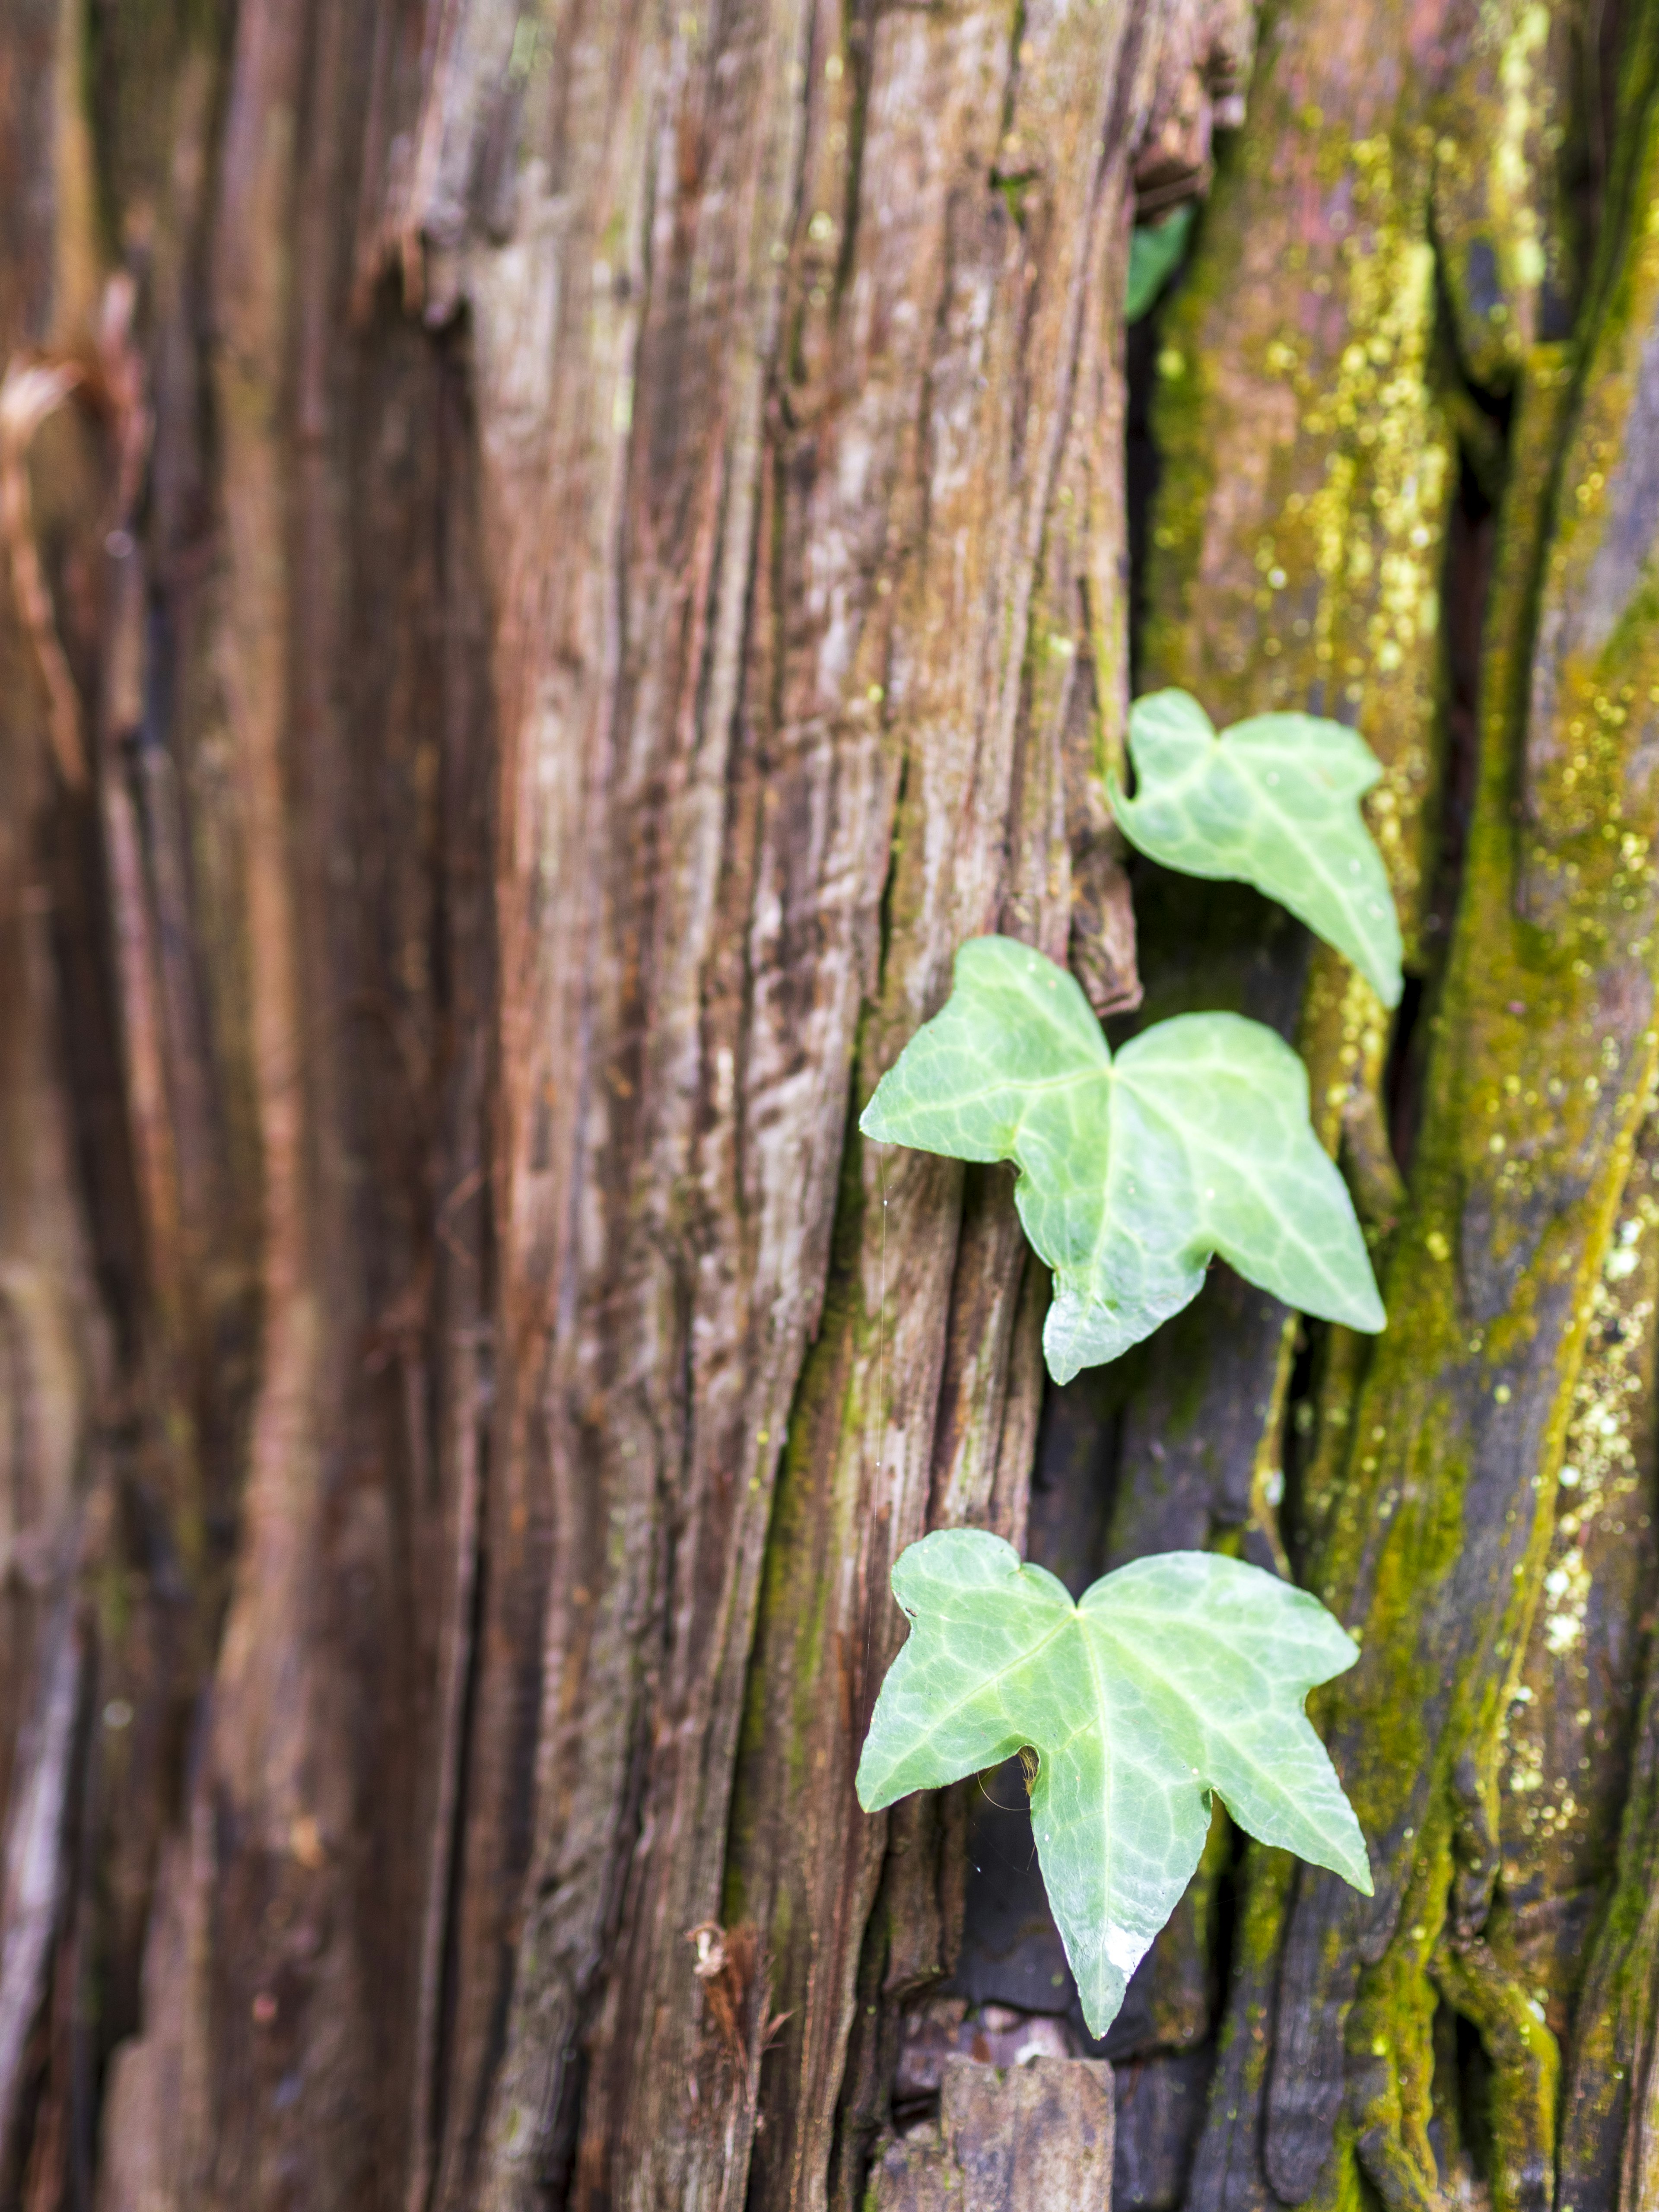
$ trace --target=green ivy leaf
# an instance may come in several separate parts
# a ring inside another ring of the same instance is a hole
[[[1167,690],[1139,699],[1130,711],[1129,746],[1139,787],[1133,800],[1108,776],[1114,815],[1130,842],[1155,860],[1190,875],[1247,881],[1285,907],[1355,964],[1390,1007],[1401,994],[1401,943],[1395,907],[1380,854],[1367,830],[1357,803],[1382,775],[1379,763],[1355,732],[1335,721],[1297,713],[1267,714],[1238,722],[1219,737],[1199,702],[1182,690]]]
[[[988,1532],[957,1529],[931,1534],[902,1553],[892,1572],[893,1592],[915,1627],[882,1686],[860,1763],[856,1790],[866,1811],[983,1770],[1029,1745],[1039,1756],[1030,1807],[1040,1865],[1091,2033],[1102,2035],[1119,2008],[1128,1978],[1172,1911],[1198,1863],[1209,1826],[1212,1790],[1249,1833],[1334,1871],[1367,1895],[1372,1889],[1364,1838],[1328,1759],[1302,1708],[1307,1691],[1352,1665],[1358,1648],[1316,1599],[1259,1570],[1214,1554],[1179,1551],[1140,1559],[1097,1581],[1075,1606],[1060,1582]]]
[[[1137,225],[1132,233],[1125,304],[1125,323],[1133,324],[1147,313],[1184,256],[1195,212],[1195,204],[1188,199],[1157,222]]]
[[[1043,1345],[1055,1380],[1112,1359],[1193,1299],[1216,1252],[1248,1279],[1300,1310],[1375,1333],[1385,1319],[1350,1197],[1309,1123],[1307,1072],[1297,1054],[1266,1026],[1227,1013],[1189,1014],[1152,1026],[1112,1057],[1097,1021],[1073,977],[1032,948],[999,936],[969,939],[957,953],[952,994],[940,1014],[917,1032],[878,1086],[859,1125],[866,1135],[968,1160],[1018,1162],[1017,1205],[1030,1243],[1055,1273]]]

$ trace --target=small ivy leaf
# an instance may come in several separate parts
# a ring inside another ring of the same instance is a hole
[[[1296,1053],[1267,1027],[1227,1013],[1188,1014],[1152,1026],[1113,1057],[1076,980],[1034,949],[1003,937],[971,939],[957,953],[952,994],[939,1015],[917,1032],[878,1086],[859,1125],[866,1135],[968,1160],[1018,1162],[1017,1205],[1030,1243],[1055,1273],[1043,1346],[1056,1381],[1112,1359],[1192,1301],[1216,1252],[1248,1279],[1300,1310],[1374,1334],[1386,1321],[1347,1188],[1310,1126],[1306,1070]]]
[[[867,1812],[983,1770],[1029,1745],[1039,1754],[1030,1811],[1043,1879],[1092,2034],[1103,2034],[1119,2009],[1127,1979],[1180,1899],[1205,1846],[1213,1790],[1249,1834],[1333,1870],[1367,1896],[1373,1890],[1364,1838],[1329,1760],[1303,1708],[1307,1691],[1352,1665],[1358,1647],[1316,1599],[1261,1571],[1214,1554],[1180,1551],[1142,1559],[1097,1581],[1074,1606],[1062,1584],[988,1532],[960,1529],[932,1533],[902,1553],[892,1571],[893,1592],[915,1626],[878,1694],[857,1775],[858,1797]]]
[[[1366,828],[1357,802],[1382,776],[1380,763],[1356,732],[1336,721],[1297,713],[1267,714],[1240,721],[1218,737],[1201,705],[1183,690],[1168,690],[1143,697],[1132,707],[1128,741],[1139,788],[1133,800],[1108,776],[1115,817],[1132,845],[1162,864],[1197,877],[1247,881],[1282,904],[1352,962],[1390,1007],[1401,995],[1401,940],[1395,903],[1380,854]]]
[[[1195,212],[1195,204],[1188,199],[1157,222],[1137,225],[1132,233],[1124,312],[1126,324],[1133,324],[1148,313],[1183,258]]]

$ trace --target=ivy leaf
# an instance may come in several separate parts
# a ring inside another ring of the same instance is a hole
[[[1125,322],[1131,325],[1147,313],[1183,258],[1195,212],[1195,204],[1188,199],[1157,222],[1138,225],[1133,229],[1126,290]]]
[[[1139,699],[1130,711],[1129,746],[1139,787],[1133,800],[1108,776],[1115,816],[1131,844],[1163,865],[1200,877],[1247,881],[1283,905],[1352,962],[1390,1007],[1401,994],[1401,942],[1395,907],[1380,854],[1366,828],[1357,802],[1382,776],[1380,763],[1356,732],[1338,722],[1298,713],[1267,714],[1240,721],[1219,736],[1199,702],[1182,690],[1167,690]]]
[[[969,939],[956,955],[953,992],[940,1014],[917,1032],[878,1086],[859,1125],[866,1135],[968,1160],[1018,1162],[1017,1205],[1030,1243],[1055,1273],[1043,1345],[1056,1381],[1115,1358],[1194,1297],[1217,1252],[1248,1279],[1300,1310],[1375,1333],[1385,1319],[1351,1199],[1309,1122],[1307,1073],[1297,1054],[1266,1026],[1226,1013],[1188,1014],[1152,1026],[1113,1056],[1076,980],[1034,949],[1000,936]]]
[[[1102,2035],[1119,2009],[1128,1978],[1174,1908],[1198,1863],[1210,1824],[1212,1791],[1249,1833],[1333,1870],[1367,1895],[1372,1887],[1364,1839],[1326,1753],[1302,1709],[1307,1691],[1352,1665],[1358,1648],[1317,1600],[1261,1571],[1214,1554],[1180,1551],[1142,1559],[1096,1582],[1075,1606],[1060,1581],[987,1532],[937,1531],[907,1548],[894,1566],[891,1587],[914,1627],[878,1694],[857,1775],[858,1797],[867,1812],[982,1770],[1030,1746],[1039,1754],[1030,1805],[1040,1865],[1091,2032]]]

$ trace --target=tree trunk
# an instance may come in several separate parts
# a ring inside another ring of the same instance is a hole
[[[0,2202],[34,2212],[268,2208],[696,2212],[895,2205],[975,2127],[1054,2136],[1021,2171],[1097,2172],[1100,2056],[1115,2061],[1118,2211],[1488,2205],[1501,2212],[1636,2212],[1659,2201],[1659,1687],[1648,1657],[1656,1586],[1659,610],[1659,12],[1524,0],[16,0],[0,26],[0,745],[9,798],[0,842]],[[1170,1546],[1221,1547],[1316,1589],[1362,1639],[1362,1662],[1314,1705],[1372,1847],[1375,1899],[1233,1838],[1224,1823],[1103,2051],[1085,2039],[1009,1788],[990,1778],[866,1819],[851,1788],[865,1723],[902,1631],[888,1570],[927,1527],[990,1526],[1072,1580]],[[973,934],[998,928],[1070,960],[1114,1034],[1187,1007],[1237,1007],[1295,1038],[1370,1235],[1391,1321],[1376,1343],[1289,1314],[1224,1271],[1146,1348],[1061,1391],[1042,1375],[1046,1274],[1023,1246],[1006,1176],[861,1142],[856,1115]],[[1400,1013],[1255,895],[1126,864],[1105,801],[1133,685],[1186,684],[1221,721],[1288,704],[1356,723],[1386,767],[1370,805],[1405,924],[1410,983]],[[1124,331],[1131,223],[1208,190],[1193,253],[1165,307]],[[1009,2115],[963,2063],[1041,2055]]]

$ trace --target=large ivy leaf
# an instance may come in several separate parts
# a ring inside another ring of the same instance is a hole
[[[1133,800],[1108,778],[1115,818],[1131,843],[1159,863],[1194,876],[1247,881],[1282,904],[1352,962],[1391,1007],[1401,994],[1401,943],[1395,907],[1380,854],[1364,824],[1358,802],[1382,774],[1376,757],[1355,732],[1335,721],[1297,713],[1272,713],[1241,721],[1219,736],[1202,707],[1185,691],[1168,689],[1138,700],[1130,712],[1129,747],[1138,783]]]
[[[1149,1028],[1112,1058],[1098,1023],[1073,977],[1032,948],[1000,936],[969,939],[957,953],[952,994],[940,1014],[917,1032],[878,1086],[859,1125],[866,1135],[964,1159],[1018,1162],[1017,1205],[1030,1242],[1055,1274],[1043,1344],[1056,1380],[1115,1358],[1196,1296],[1212,1255],[1218,1252],[1245,1278],[1301,1310],[1372,1333],[1384,1327],[1383,1312],[1348,1192],[1309,1122],[1307,1073],[1297,1054],[1267,1027],[1224,1012],[1182,1016]]]
[[[1358,1648],[1316,1599],[1257,1569],[1212,1554],[1182,1551],[1142,1559],[1097,1581],[1075,1606],[1061,1583],[988,1532],[959,1529],[931,1534],[900,1555],[891,1586],[915,1627],[880,1690],[858,1771],[857,1795],[867,1811],[982,1770],[1029,1746],[1039,1754],[1030,1808],[1042,1872],[1091,2033],[1102,2035],[1119,2008],[1128,1978],[1179,1899],[1203,1850],[1215,1791],[1237,1822],[1265,1843],[1285,1847],[1371,1893],[1366,1844],[1328,1759],[1302,1708],[1307,1691],[1352,1665]]]

